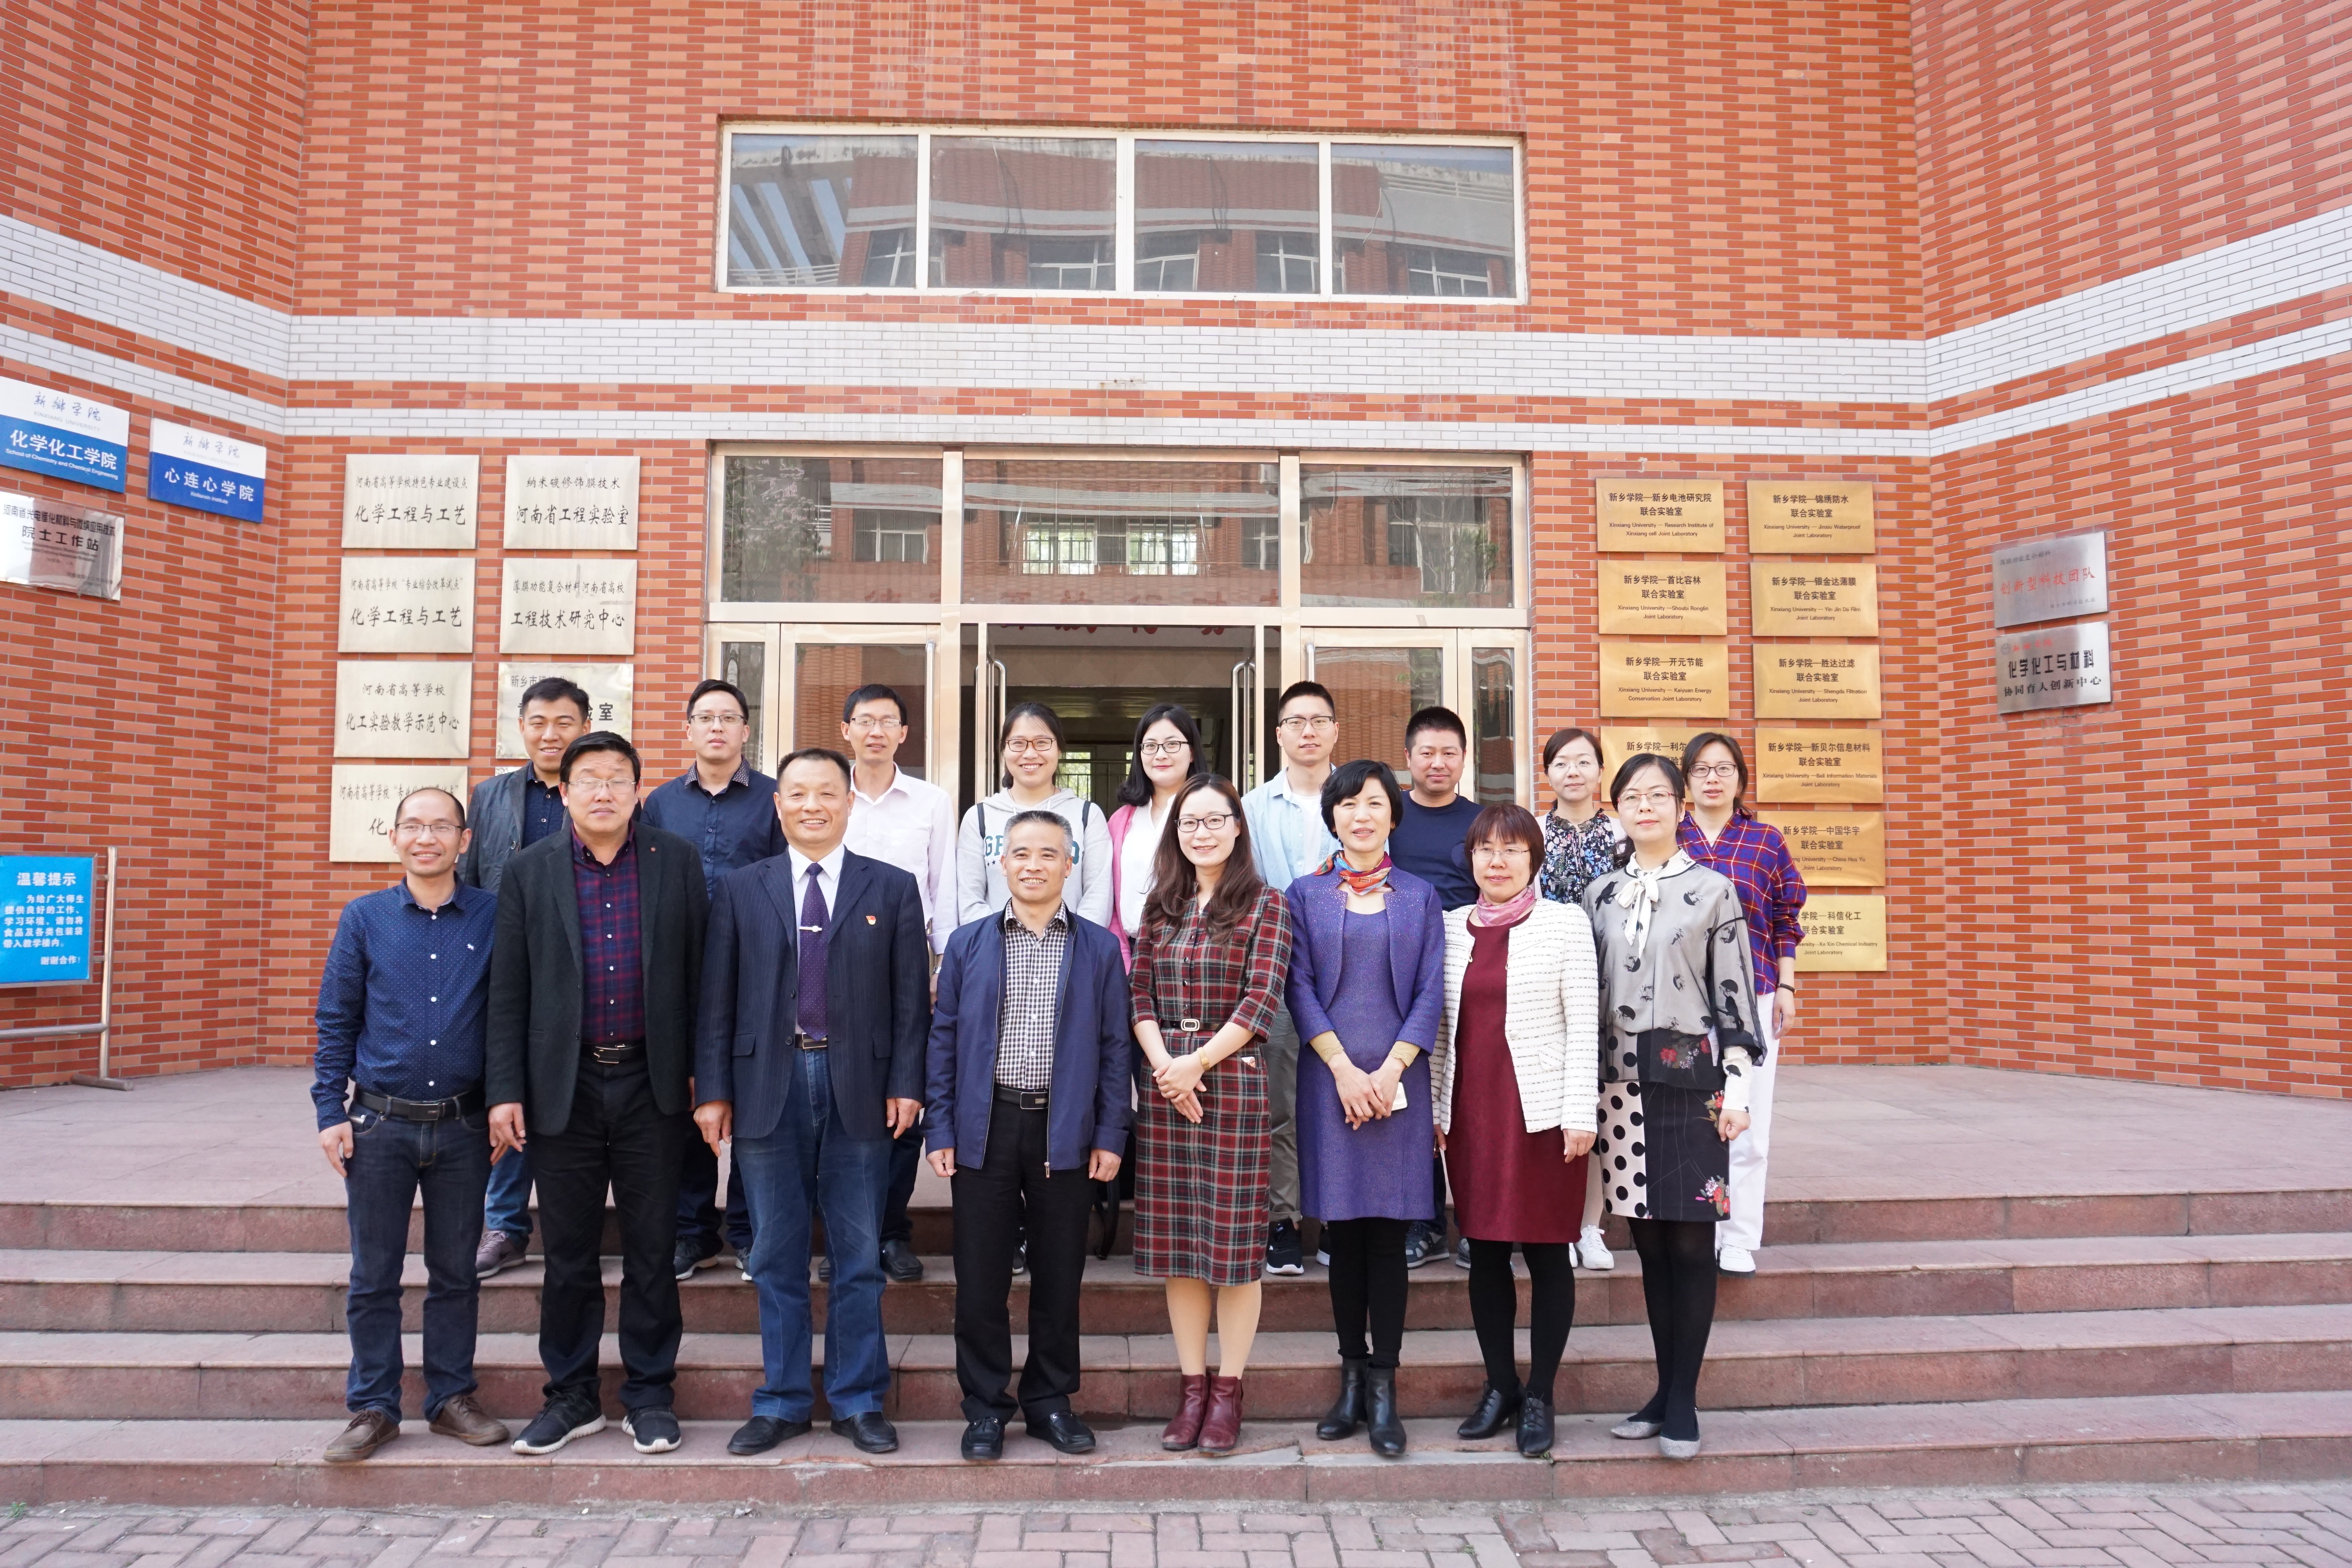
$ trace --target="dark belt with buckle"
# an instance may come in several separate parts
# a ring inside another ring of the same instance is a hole
[[[484,1094],[478,1088],[451,1099],[431,1101],[414,1101],[377,1093],[355,1087],[352,1104],[383,1116],[412,1122],[433,1122],[479,1113],[485,1107]]]
[[[641,1061],[645,1055],[645,1042],[638,1040],[584,1044],[583,1048],[588,1060],[601,1067],[611,1068],[633,1065]]]
[[[793,1038],[795,1046],[802,1051],[824,1050],[828,1047],[828,1041],[825,1037],[813,1037],[804,1034],[795,1033]]]
[[[1050,1091],[1024,1089],[1000,1083],[994,1086],[995,1101],[1026,1111],[1041,1111],[1048,1109]]]

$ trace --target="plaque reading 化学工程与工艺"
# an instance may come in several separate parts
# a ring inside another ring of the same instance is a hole
[[[1599,632],[1603,636],[1724,636],[1728,631],[1725,569],[1721,560],[1668,561],[1602,557],[1598,564]]]
[[[421,787],[446,789],[461,803],[468,797],[465,765],[415,763],[401,764],[335,763],[331,768],[329,860],[348,863],[394,863],[397,858],[388,837],[396,808],[404,796]]]
[[[338,624],[339,653],[469,653],[472,647],[476,564],[471,557],[393,556],[345,556],[341,563],[341,587]]]
[[[1599,642],[1601,716],[1694,720],[1728,718],[1730,706],[1727,645],[1723,642],[1651,643],[1603,637]]]
[[[1675,479],[1635,477],[1601,478],[1595,481],[1599,550],[1603,552],[1676,552],[1719,555],[1724,550],[1723,480],[1717,479]]]
[[[476,546],[479,458],[472,454],[352,454],[345,458],[342,544],[345,549],[470,550]]]

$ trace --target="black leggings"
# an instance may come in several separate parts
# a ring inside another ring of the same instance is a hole
[[[1346,1360],[1367,1359],[1374,1368],[1394,1369],[1399,1365],[1406,1312],[1408,1279],[1404,1251],[1408,1220],[1374,1217],[1323,1223],[1321,1244],[1329,1256],[1329,1287],[1339,1352]],[[1365,1341],[1369,1323],[1370,1347]]]
[[[1690,1442],[1700,1436],[1695,1396],[1716,1308],[1717,1275],[1714,1222],[1633,1218],[1627,1221],[1643,1267],[1643,1285],[1658,1372],[1658,1390],[1633,1419],[1662,1422],[1665,1437]]]
[[[1575,1289],[1568,1243],[1519,1243],[1531,1277],[1530,1369],[1523,1385],[1517,1375],[1515,1349],[1517,1291],[1510,1263],[1513,1243],[1470,1239],[1469,1305],[1489,1385],[1507,1395],[1521,1392],[1551,1404],[1556,1373],[1573,1325]]]

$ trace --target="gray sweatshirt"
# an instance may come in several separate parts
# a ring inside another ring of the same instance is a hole
[[[1099,807],[1064,789],[1033,808],[1015,805],[1008,789],[988,796],[964,814],[958,834],[956,854],[958,924],[967,923],[1005,905],[1010,895],[999,862],[1010,820],[1024,809],[1050,809],[1069,824],[1076,845],[1076,864],[1065,891],[1065,903],[1082,918],[1108,928],[1113,921],[1110,844],[1106,816]]]

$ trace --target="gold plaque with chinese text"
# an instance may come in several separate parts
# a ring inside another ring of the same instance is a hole
[[[1872,553],[1874,550],[1874,486],[1867,481],[1836,481],[1794,479],[1751,480],[1748,486],[1748,549],[1755,553]]]
[[[1758,643],[1752,646],[1755,714],[1759,719],[1874,719],[1881,716],[1880,651],[1875,644]]]
[[[1730,709],[1727,651],[1725,642],[1650,643],[1604,637],[1600,640],[1601,689],[1600,710],[1602,716],[1706,720],[1728,718]]]
[[[1604,636],[1725,636],[1728,630],[1725,566],[1721,561],[1660,561],[1603,557],[1599,563],[1599,632]]]
[[[1884,815],[1876,812],[1817,812],[1772,807],[1759,813],[1761,818],[1780,831],[1808,887],[1880,887],[1885,885]]]
[[[1638,477],[1597,479],[1598,549],[1603,552],[1676,552],[1719,554],[1724,551],[1724,481],[1717,479],[1677,479]]]
[[[1767,728],[1759,726],[1754,760],[1758,776],[1757,800],[1769,804],[1881,804],[1885,797],[1882,739],[1877,730]]]
[[[1878,637],[1877,566],[1873,562],[1803,563],[1751,561],[1750,627],[1755,637]]]
[[[1887,967],[1885,895],[1842,893],[1810,896],[1798,919],[1805,935],[1797,950],[1795,967],[1799,973],[1884,972]]]

